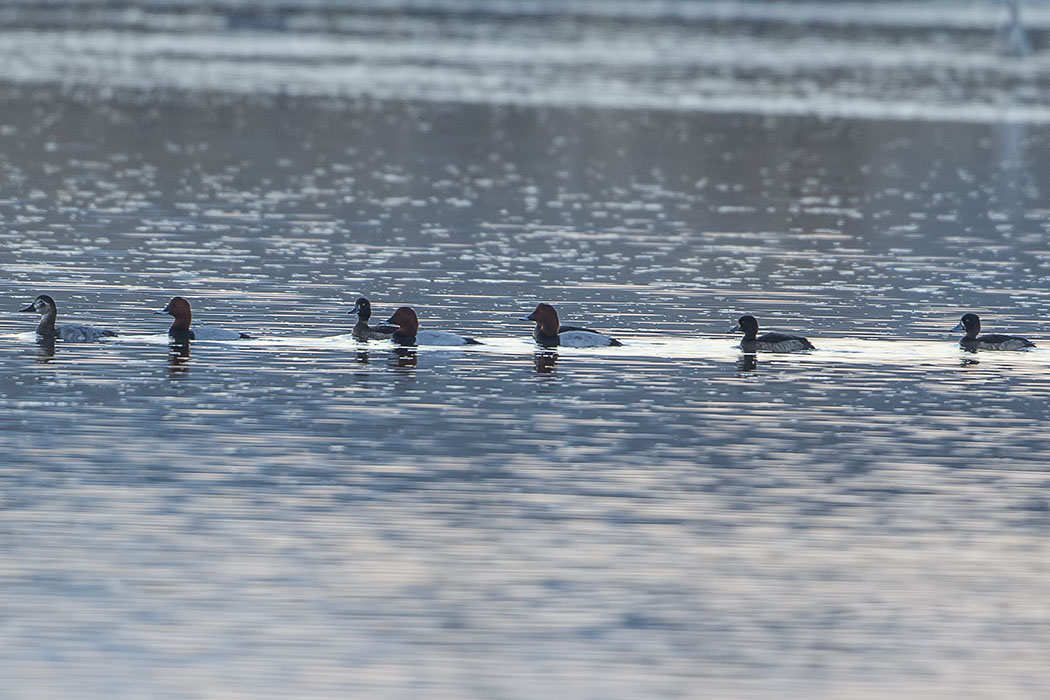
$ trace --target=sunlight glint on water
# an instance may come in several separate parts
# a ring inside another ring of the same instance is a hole
[[[582,54],[604,64],[621,91],[546,91],[544,76],[470,57],[501,46],[529,46],[547,25],[540,19],[452,19],[446,28],[482,43],[439,46],[438,74],[510,79],[518,97],[413,93],[412,83],[392,81],[378,102],[349,89],[283,91],[266,76],[301,74],[295,51],[357,61],[361,43],[246,33],[188,38],[160,26],[66,36],[49,24],[12,27],[2,52],[41,56],[0,88],[2,314],[0,318],[0,623],[11,643],[0,656],[0,677],[10,697],[569,697],[1036,697],[1047,685],[1050,356],[1050,286],[1045,163],[1050,136],[1034,102],[1026,124],[1000,125],[988,116],[936,123],[937,109],[960,109],[947,92],[917,122],[876,120],[913,107],[874,81],[879,102],[858,121],[720,113],[650,103],[690,77],[664,53],[646,58],[658,72],[621,71],[629,55],[602,53],[602,30],[624,45],[640,30],[630,23],[585,23],[545,39],[567,51],[577,29],[589,40],[564,59],[579,78]],[[380,321],[402,303],[416,307],[424,328],[470,333],[485,346],[407,351],[351,340],[349,308],[364,293]],[[1040,84],[1043,59],[1021,65],[978,54],[974,28],[948,22],[962,47],[926,42],[925,28],[900,28],[932,75],[959,53],[972,57],[975,102],[992,102],[1010,80]],[[612,333],[624,347],[538,352],[520,318],[542,300],[556,303],[563,320]],[[42,292],[56,297],[61,320],[115,328],[123,335],[103,344],[38,346],[31,315],[14,312]],[[195,322],[249,331],[252,341],[195,343],[187,356],[168,348],[159,309],[176,293],[192,300]],[[818,348],[808,354],[743,356],[728,329],[742,313],[754,313],[764,329],[805,333]],[[980,312],[987,331],[1025,334],[1041,346],[1029,353],[961,353],[951,329],[964,311]],[[425,55],[441,35],[435,18],[402,17],[406,43],[372,42],[370,51]],[[207,81],[166,64],[267,45],[272,64],[239,58]],[[128,59],[105,97],[87,88],[122,54]],[[848,66],[839,97],[876,61],[878,45]],[[775,55],[784,38],[774,31],[741,71]],[[813,68],[800,51],[787,87],[806,85]],[[59,82],[51,69],[86,56],[82,73]],[[673,45],[685,30],[657,22],[654,34]],[[748,82],[735,71],[729,95],[741,105]],[[185,46],[141,71],[158,45]],[[723,62],[745,38],[728,36]],[[838,115],[860,104],[833,100]],[[360,27],[388,26],[371,14]],[[883,27],[864,40],[888,41]]]

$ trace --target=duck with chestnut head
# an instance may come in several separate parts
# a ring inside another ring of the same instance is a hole
[[[533,331],[533,337],[538,344],[546,348],[557,347],[591,347],[622,346],[621,342],[611,337],[587,328],[561,325],[557,311],[552,305],[545,303],[540,303],[531,314],[522,318],[523,321],[532,321],[536,324]]]
[[[168,333],[173,340],[183,342],[190,340],[234,340],[251,338],[248,334],[237,331],[208,326],[201,326],[191,329],[192,314],[189,302],[184,297],[176,296],[161,310],[153,312],[157,314],[170,314],[174,319]]]
[[[478,340],[446,331],[436,330],[420,330],[420,325],[416,312],[410,307],[404,306],[397,309],[384,325],[397,327],[390,337],[396,343],[403,346],[414,346],[419,345],[442,346],[477,345],[482,343]]]

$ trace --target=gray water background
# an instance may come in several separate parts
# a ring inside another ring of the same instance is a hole
[[[1050,256],[1043,14],[1031,7],[1033,57],[1001,57],[978,4],[898,3],[908,23],[855,12],[839,25],[812,19],[819,3],[777,3],[778,22],[755,21],[761,3],[680,3],[671,18],[633,17],[586,2],[578,15],[475,13],[450,0],[434,12],[247,12],[156,4],[151,11],[77,14],[62,6],[7,8],[0,46],[6,78],[0,90],[0,359],[0,697],[368,697],[372,698],[1039,697],[1050,680],[1048,402]],[[405,352],[347,337],[357,295],[369,295],[379,316],[410,303],[426,327],[472,333],[485,346]],[[585,323],[621,338],[624,348],[537,353],[520,318],[540,300],[557,304],[564,321]],[[103,344],[36,344],[31,316],[14,312],[41,292],[56,297],[62,319],[115,328],[122,336]],[[174,293],[190,298],[197,321],[251,332],[253,341],[194,344],[187,358],[168,347],[159,310]],[[724,331],[745,311],[770,328],[806,333],[817,352],[747,360]],[[980,312],[988,330],[1026,334],[1042,347],[1024,354],[961,354],[949,329],[964,311]],[[736,13],[728,17],[681,17],[707,7]]]

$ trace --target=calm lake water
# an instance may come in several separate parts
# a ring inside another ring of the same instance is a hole
[[[669,50],[631,64],[620,51],[640,31],[673,48],[685,30],[679,21],[579,19],[551,33],[548,18],[339,15],[343,30],[310,33],[311,13],[282,18],[293,27],[229,30],[230,17],[177,12],[71,27],[59,16],[9,15],[0,53],[14,67],[0,93],[0,397],[0,658],[1,696],[118,698],[365,697],[373,698],[1038,697],[1050,682],[1050,377],[1049,119],[1024,86],[1043,85],[1043,65],[1000,58],[977,28],[929,29],[783,29],[763,34],[739,16],[729,24],[766,51],[739,53],[714,109],[672,104],[696,76],[723,69]],[[363,293],[382,319],[403,303],[416,307],[424,327],[471,333],[484,346],[398,351],[385,342],[354,343],[348,311]],[[788,106],[762,90],[776,54],[798,36],[869,44],[842,73],[806,63],[775,85],[798,98]],[[555,303],[563,317],[616,335],[624,347],[538,353],[521,318],[541,300]],[[250,341],[195,343],[187,357],[169,349],[159,309],[176,293],[192,300],[195,321],[251,332]],[[32,315],[15,313],[40,292],[54,296],[62,320],[111,327],[122,334],[106,343],[37,345]],[[806,355],[743,357],[727,330],[741,313],[754,313],[765,328],[805,333],[819,349]],[[961,353],[951,329],[965,310],[981,313],[986,330],[1025,334],[1041,346],[1030,353]],[[539,36],[566,44],[567,85],[550,85],[520,57]],[[960,54],[973,55],[966,94],[927,80]],[[873,67],[889,39],[927,50],[913,61]],[[294,91],[282,79],[317,72],[342,77]],[[421,86],[411,66],[430,55],[434,81]],[[361,61],[390,69],[345,77]],[[458,75],[474,92],[446,95]],[[583,84],[606,69],[625,79]],[[379,37],[362,49],[354,30]],[[699,36],[718,28],[693,17]]]

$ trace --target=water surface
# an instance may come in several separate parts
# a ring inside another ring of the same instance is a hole
[[[0,655],[0,674],[11,697],[426,697],[443,698],[864,697],[1035,697],[1047,686],[1050,441],[1047,437],[1050,288],[1045,167],[1050,131],[1039,123],[892,121],[553,104],[276,94],[261,90],[121,86],[105,94],[37,76],[0,86],[0,238],[0,436],[0,624],[11,644]],[[426,327],[472,333],[485,346],[408,351],[350,340],[348,309],[365,293],[380,316],[410,303]],[[519,318],[541,300],[557,303],[563,318],[615,334],[623,348],[537,352]],[[123,335],[103,344],[36,344],[31,315],[14,312],[42,291],[57,298],[61,319],[113,327]],[[194,344],[186,356],[168,347],[159,310],[174,293],[192,300],[196,320],[251,332],[252,341]],[[726,329],[747,311],[768,328],[806,333],[819,350],[799,355],[743,357]],[[1041,346],[1030,353],[962,353],[948,330],[965,310],[980,313],[988,330],[1026,334]]]

